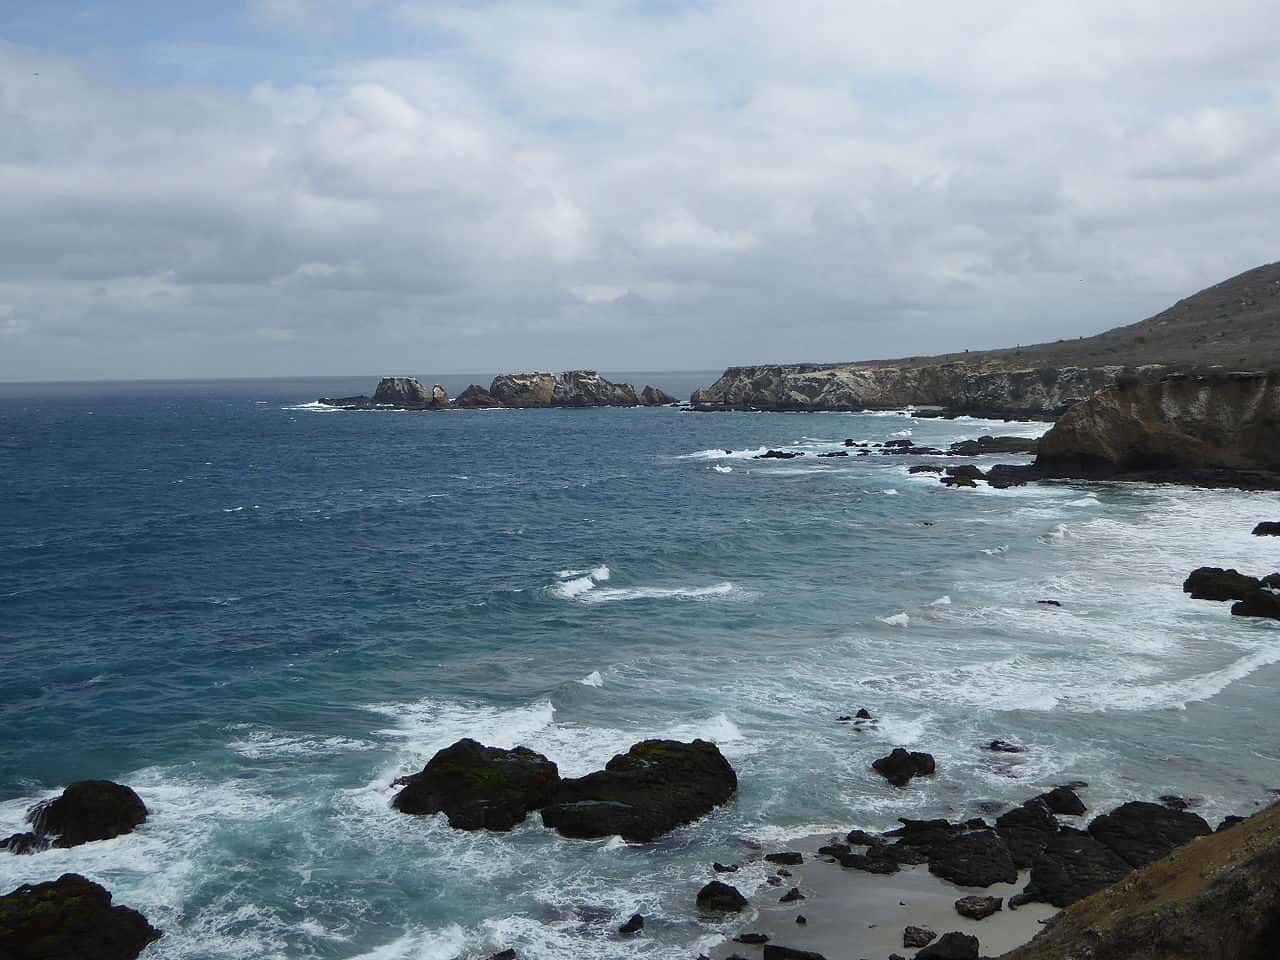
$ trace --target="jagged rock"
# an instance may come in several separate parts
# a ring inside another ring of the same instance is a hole
[[[1131,866],[1142,867],[1161,858],[1196,837],[1210,834],[1212,830],[1204,819],[1193,813],[1173,810],[1159,804],[1140,801],[1131,801],[1095,819],[1088,827],[1089,834],[1110,849]]]
[[[917,862],[925,862],[932,851],[941,847],[962,832],[960,827],[944,819],[918,820],[899,818],[903,826],[887,832],[885,837],[897,837],[899,842],[889,849],[900,863]],[[912,851],[919,851],[919,856],[914,859],[904,859]]]
[[[806,899],[805,895],[803,895],[797,887],[793,887],[782,896],[779,901],[781,903],[791,903]]]
[[[954,455],[975,456],[1011,453],[1012,454],[1033,454],[1037,452],[1039,440],[1032,438],[1005,436],[996,437],[987,435],[973,440],[958,441],[950,445],[950,453]]]
[[[966,479],[971,480],[984,479],[986,475],[982,470],[975,465],[968,464],[949,467],[945,467],[945,476],[960,479]]]
[[[961,916],[978,921],[982,920],[1003,909],[1003,898],[987,896],[967,896],[957,900],[954,905],[955,909]]]
[[[1183,592],[1190,594],[1192,599],[1218,601],[1243,600],[1261,586],[1261,581],[1257,578],[1241,574],[1234,569],[1225,569],[1213,567],[1201,567],[1191,572],[1183,584]]]
[[[89,842],[108,839],[131,832],[147,818],[148,810],[136,793],[128,786],[105,780],[85,780],[70,784],[59,797],[36,805],[27,815],[35,834],[54,838],[53,846],[71,847]]]
[[[671,740],[647,740],[632,746],[627,753],[614,756],[604,769],[580,778],[563,780],[552,801],[541,810],[544,823],[568,837],[591,838],[617,834],[630,841],[651,841],[679,826],[700,818],[733,796],[738,782],[734,771],[715,745],[698,739],[689,744]]]
[[[702,888],[697,895],[696,901],[698,908],[706,911],[739,912],[747,905],[747,900],[736,888],[720,881],[711,881]]]
[[[521,374],[500,374],[492,380],[488,393],[504,406],[522,408],[551,406],[556,384],[556,377],[550,373],[525,373]]]
[[[1259,522],[1252,531],[1252,535],[1259,536],[1280,536],[1280,522]]]
[[[1280,620],[1280,592],[1272,588],[1263,587],[1249,593],[1245,598],[1233,604],[1230,610],[1232,615],[1237,616],[1267,618]]]
[[[487,390],[476,384],[471,384],[457,397],[453,401],[453,406],[457,408],[467,408],[474,409],[500,407],[504,405]]]
[[[414,377],[384,377],[377,386],[372,401],[375,406],[388,406],[406,409],[440,409],[448,405],[447,392],[438,384],[429,390]]]
[[[1083,815],[1087,810],[1086,806],[1073,789],[1067,786],[1059,786],[1035,798],[1045,804],[1052,814],[1074,816]]]
[[[675,397],[658,388],[652,386],[646,385],[640,393],[640,399],[644,405],[653,406],[659,406],[674,405],[678,403]]]
[[[918,949],[926,946],[936,939],[937,935],[933,930],[917,926],[906,926],[903,932],[903,944],[904,948]]]
[[[830,843],[819,847],[817,851],[818,855],[830,857],[837,859],[851,853],[851,848],[849,844],[843,843]]]
[[[902,748],[895,748],[889,755],[873,761],[872,767],[895,787],[905,787],[913,777],[931,775],[935,772],[935,762],[932,755],[922,752],[910,752]]]
[[[1015,865],[1019,868],[1031,867],[1045,848],[1050,838],[1059,831],[1059,824],[1046,805],[1038,799],[1030,801],[1001,815],[996,822],[996,831],[1005,842]]]
[[[1131,865],[1088,833],[1064,828],[1050,838],[1032,866],[1030,879],[1024,893],[1015,898],[1018,902],[1045,902],[1061,909],[1121,879],[1132,870]]]
[[[792,459],[805,456],[804,452],[792,452],[777,450],[768,450],[766,453],[754,456],[753,459]]]
[[[846,842],[855,845],[871,845],[885,842],[878,836],[859,829],[855,829],[848,832],[846,836]]]
[[[623,924],[619,928],[619,933],[623,935],[632,935],[638,933],[643,929],[645,921],[644,917],[639,914],[634,914]]]
[[[394,807],[404,813],[419,815],[446,813],[450,826],[466,830],[509,830],[524,820],[530,811],[541,807],[553,797],[561,782],[556,764],[534,751],[520,746],[510,750],[484,746],[472,739],[463,739],[437,753],[420,773],[396,781],[404,787],[391,802]]]
[[[80,875],[68,873],[54,881],[21,886],[0,898],[0,956],[7,960],[132,960],[161,935],[139,912],[124,906],[113,906],[111,893]]]
[[[916,960],[979,960],[979,941],[976,937],[958,932],[950,932],[942,935],[939,939],[916,954]]]
[[[865,708],[859,708],[855,714],[855,718],[861,720],[872,720],[874,719],[871,713]]]
[[[24,832],[15,834],[0,840],[0,850],[5,850],[16,855],[28,855],[44,851],[50,848],[52,844],[50,838],[30,832]]]
[[[766,854],[764,859],[768,862],[780,865],[799,865],[803,863],[803,856],[800,852],[790,851]]]
[[[612,383],[594,371],[582,370],[562,373],[555,379],[550,405],[560,407],[615,406],[635,406],[641,403],[632,385]]]
[[[986,887],[998,882],[1014,882],[1017,878],[1017,870],[1005,841],[993,829],[960,834],[932,851],[929,860],[929,872],[962,886]]]
[[[891,875],[899,871],[899,862],[892,853],[892,848],[886,845],[879,844],[870,846],[865,854],[846,853],[840,854],[837,858],[842,867],[861,870],[868,873],[880,875]]]

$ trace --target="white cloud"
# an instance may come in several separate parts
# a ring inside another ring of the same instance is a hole
[[[0,205],[10,229],[0,239],[0,377],[374,371],[419,354],[422,368],[720,366],[732,362],[894,355],[1076,335],[1137,319],[1210,282],[1269,259],[1280,152],[1280,62],[1269,54],[1280,10],[1251,2],[1193,3],[907,2],[678,4],[333,0],[261,0],[248,9],[270,36],[322,28],[332,55],[289,80],[269,68],[270,53],[245,59],[237,84],[144,86],[74,59],[12,46],[0,47],[9,70],[0,86]],[[382,39],[346,56],[342,37],[373,25]]]

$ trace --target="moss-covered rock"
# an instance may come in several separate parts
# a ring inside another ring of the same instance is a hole
[[[105,888],[76,874],[65,874],[55,881],[23,886],[0,898],[0,956],[7,960],[132,960],[150,943],[162,936],[139,912],[124,906],[112,906],[112,896]]]
[[[464,739],[436,753],[420,773],[397,781],[403,788],[393,800],[393,806],[401,812],[420,815],[445,813],[452,827],[467,830],[485,829],[507,831],[525,819],[529,811],[540,807],[552,797],[560,783],[557,766],[545,757],[522,746],[509,750],[484,746],[473,739]]]

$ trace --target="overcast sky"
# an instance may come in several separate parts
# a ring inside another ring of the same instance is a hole
[[[878,358],[1078,336],[1144,318],[1194,290],[1280,256],[1280,5],[1248,0],[1118,2],[1114,0],[846,0],[491,2],[487,0],[231,0],[219,2],[12,0],[0,5],[0,380],[479,371],[502,369],[702,369],[749,362]]]

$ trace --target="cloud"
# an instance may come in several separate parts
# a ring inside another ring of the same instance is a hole
[[[1186,4],[872,2],[720,3],[266,0],[250,4],[235,77],[212,86],[198,69],[163,84],[52,48],[0,46],[0,202],[9,228],[0,237],[0,378],[377,372],[416,356],[422,373],[529,367],[717,367],[736,362],[893,356],[1084,334],[1143,317],[1195,289],[1270,258],[1280,146],[1280,66],[1268,48],[1280,11],[1252,3]],[[290,59],[296,36],[322,29],[328,55]],[[117,67],[146,54],[121,48]]]

